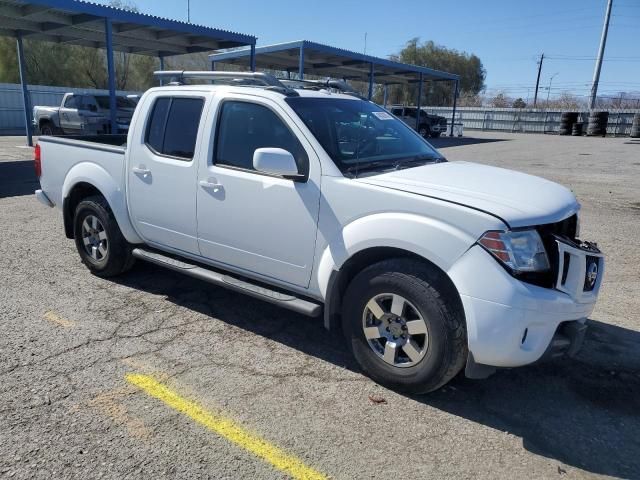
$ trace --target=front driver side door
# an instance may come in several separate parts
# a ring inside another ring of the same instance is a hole
[[[219,103],[216,117],[215,136],[206,165],[200,167],[197,200],[199,246],[201,254],[214,262],[302,287],[308,287],[314,258],[320,191],[320,166],[316,154],[283,109],[273,101],[238,94],[233,98],[227,97]],[[304,175],[304,180],[296,181],[255,171],[252,162],[254,150],[264,147],[284,148],[294,155],[300,173]]]

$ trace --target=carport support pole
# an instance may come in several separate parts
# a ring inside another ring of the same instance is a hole
[[[105,38],[107,59],[108,81],[110,105],[111,133],[114,134],[118,133],[117,126],[116,90],[115,87],[115,71],[113,53],[113,43],[112,24],[110,18],[105,18]]]
[[[299,55],[299,61],[298,72],[299,80],[303,80],[304,78],[304,44],[300,44]]]
[[[160,70],[162,71],[165,69],[164,66],[164,57],[161,55],[158,57],[159,59]],[[163,86],[163,81],[162,76],[159,80],[159,85],[162,86]]]
[[[415,127],[416,131],[419,131],[421,106],[421,101],[423,85],[423,75],[421,72],[419,75],[419,82],[417,98],[416,119],[416,123]]]
[[[457,99],[459,92],[459,82],[457,79],[455,82],[454,90],[453,107],[451,124],[450,135],[448,136],[453,137],[454,135],[454,128],[456,112],[457,104]]]
[[[383,107],[386,108],[388,96],[388,86],[385,82],[383,89]]]
[[[371,100],[373,95],[374,77],[374,64],[370,63],[369,79],[368,96],[368,100]]]
[[[256,70],[256,47],[253,43],[250,47],[250,70],[253,72],[257,71]]]
[[[216,65],[215,61],[212,61],[211,64],[211,71],[215,71],[216,67],[215,65]]]
[[[17,43],[18,64],[22,91],[27,141],[28,146],[33,146],[32,131],[31,109],[26,76],[26,66],[25,62],[22,38],[22,33],[18,32],[16,37]]]

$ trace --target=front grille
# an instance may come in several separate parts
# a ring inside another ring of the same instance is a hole
[[[537,229],[544,241],[544,236],[555,235],[567,238],[571,240],[575,240],[577,228],[577,213],[566,219],[559,222],[537,226]]]

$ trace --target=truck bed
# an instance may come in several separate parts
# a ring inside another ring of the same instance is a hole
[[[74,145],[80,146],[84,143],[109,145],[126,148],[127,134],[103,134],[97,135],[60,135],[50,136],[46,138],[51,138],[76,141],[81,143],[74,143]],[[92,146],[83,145],[88,148]],[[43,140],[45,137],[41,137]]]
[[[41,153],[42,176],[40,178],[41,188],[55,205],[62,205],[64,185],[68,174],[77,165],[77,169],[82,169],[81,176],[85,176],[95,184],[97,179],[103,179],[109,182],[115,182],[118,188],[124,188],[124,163],[126,148],[126,135],[71,135],[67,136],[43,136],[38,139]]]

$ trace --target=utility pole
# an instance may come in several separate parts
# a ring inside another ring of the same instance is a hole
[[[538,63],[538,68],[536,84],[535,90],[534,97],[533,107],[535,108],[537,104],[539,85],[542,67],[543,62],[544,58],[544,53],[542,53],[540,59]]]
[[[599,49],[594,72],[593,81],[589,106],[590,109],[594,109],[596,101],[599,80],[608,32],[613,0],[608,0],[604,23],[600,43]]]
[[[549,100],[551,87],[553,79],[560,73],[558,72],[556,73],[550,77],[548,91],[547,99],[546,104],[546,109],[548,109]]]
[[[190,23],[190,0],[187,0],[187,9],[188,19],[188,23]]]

